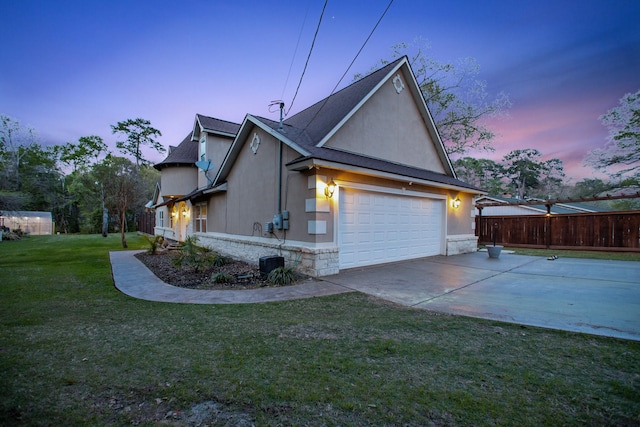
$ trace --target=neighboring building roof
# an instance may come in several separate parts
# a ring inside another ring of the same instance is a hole
[[[525,199],[501,197],[502,196],[485,195],[476,199],[476,205],[482,208],[484,200],[489,204],[500,203],[506,206],[517,206],[526,209],[535,211],[546,214],[547,210],[545,200],[532,198]],[[566,202],[560,202],[554,201],[551,205],[551,213],[559,214],[582,213],[601,212],[606,211],[596,206],[584,203]],[[486,206],[484,209],[497,206]]]
[[[191,140],[191,133],[189,133],[178,146],[172,149],[163,161],[154,165],[154,168],[160,170],[169,166],[185,166],[187,165],[195,167],[195,163],[198,159],[198,145]]]

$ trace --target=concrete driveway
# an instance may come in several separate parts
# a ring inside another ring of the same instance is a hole
[[[502,253],[499,259],[489,259],[485,251],[465,255],[432,257],[378,266],[346,270],[335,276],[323,277],[323,280],[407,306],[480,318],[497,320],[535,326],[636,340],[640,340],[640,262],[615,261],[560,258],[552,261],[542,258]]]

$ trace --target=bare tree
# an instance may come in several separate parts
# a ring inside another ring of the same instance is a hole
[[[394,46],[394,58],[407,55],[419,86],[435,122],[448,154],[461,156],[471,150],[482,150],[493,151],[492,142],[496,135],[486,123],[487,119],[505,115],[511,104],[507,95],[501,91],[494,99],[489,95],[486,82],[478,78],[480,68],[474,58],[461,59],[457,64],[440,62],[427,55],[428,44],[420,40],[410,45],[403,43]],[[389,62],[384,60],[380,64],[386,64]],[[356,78],[363,77],[359,74]]]
[[[625,176],[630,177],[640,178],[640,91],[624,95],[619,101],[619,105],[600,117],[602,122],[609,130],[606,146],[591,151],[585,159],[585,163],[599,170],[607,171],[616,170],[610,174],[618,179]]]

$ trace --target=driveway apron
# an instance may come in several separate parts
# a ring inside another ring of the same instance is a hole
[[[486,253],[476,253],[446,257],[441,256],[371,267],[348,270],[324,280],[404,305],[441,312],[569,331],[582,332],[635,340],[640,340],[640,262],[615,261],[560,258],[550,261],[545,258],[515,255],[503,253],[499,259],[489,259]]]

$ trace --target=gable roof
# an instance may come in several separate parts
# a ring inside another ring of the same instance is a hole
[[[171,149],[167,157],[162,161],[154,165],[154,169],[160,170],[169,166],[187,166],[187,165],[195,167],[195,163],[198,159],[198,145],[191,140],[192,133],[189,133],[177,147]]]
[[[200,114],[196,114],[193,130],[191,136],[191,140],[195,141],[199,138],[196,135],[196,130],[200,130],[219,135],[234,138],[237,134],[241,125],[236,123],[206,116]]]
[[[301,157],[288,164],[292,169],[303,168],[318,160],[326,162],[325,166],[352,170],[354,167],[379,173],[428,181],[451,187],[472,190],[479,194],[484,193],[475,187],[457,179],[436,128],[406,57],[402,57],[306,109],[285,120],[283,133],[279,131],[280,123],[266,118],[247,115],[214,181],[214,186],[225,180],[254,125],[258,126],[299,153]],[[341,128],[383,84],[387,82],[404,66],[412,80],[409,86],[445,170],[444,174],[388,161],[324,146],[325,142]]]

